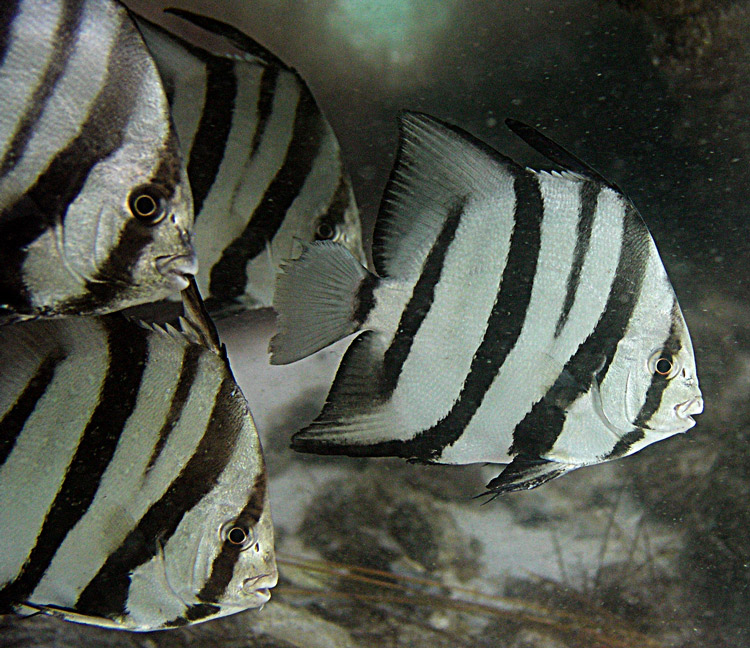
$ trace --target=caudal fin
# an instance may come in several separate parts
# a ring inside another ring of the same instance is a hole
[[[270,342],[271,364],[277,365],[286,364],[300,360],[358,330],[361,324],[361,303],[360,289],[364,281],[371,282],[376,280],[343,245],[328,240],[306,245],[301,257],[285,264],[277,277],[273,305],[277,313],[277,332]]]

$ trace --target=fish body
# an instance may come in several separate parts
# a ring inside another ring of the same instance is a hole
[[[334,133],[299,74],[245,34],[222,22],[185,11],[170,11],[219,36],[242,53],[237,56],[216,54],[191,44],[142,18],[137,21],[161,73],[185,158],[195,201],[195,243],[201,267],[197,275],[198,285],[213,315],[271,305],[275,278],[282,260],[299,253],[299,242],[331,240],[344,244],[361,262],[365,263],[358,210]]]
[[[187,286],[186,275],[197,271],[190,235],[193,222],[192,196],[160,77],[149,53],[125,8],[113,0],[20,0],[1,3],[0,12],[0,274],[0,323],[32,318],[109,312],[140,303],[160,299]]]
[[[196,623],[264,605],[277,578],[265,469],[258,436],[245,400],[232,375],[223,350],[210,346],[211,333],[186,321],[185,332],[142,325],[117,314],[23,322],[0,328],[0,357],[4,368],[0,385],[0,612],[29,614],[40,611],[72,621],[134,631],[147,631]]]
[[[311,244],[279,277],[275,305],[279,315],[278,332],[271,343],[272,363],[290,363],[348,334],[362,331],[348,347],[320,416],[293,437],[292,447],[303,452],[365,456],[397,456],[431,462],[457,464],[486,462],[510,464],[488,486],[490,494],[532,488],[573,469],[630,454],[651,443],[689,429],[703,406],[690,335],[651,235],[630,200],[592,170],[535,130],[512,122],[513,129],[557,162],[566,162],[576,171],[550,172],[525,169],[459,129],[424,115],[409,113],[402,118],[400,148],[376,225],[373,253],[377,276],[355,263],[345,249],[330,243]]]

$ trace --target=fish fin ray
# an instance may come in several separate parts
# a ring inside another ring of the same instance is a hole
[[[281,272],[277,276],[273,304],[278,316],[276,333],[269,344],[272,365],[287,364],[302,359],[358,330],[360,325],[355,319],[358,289],[366,278],[372,276],[343,245],[327,241],[305,245],[300,257],[283,265]]]
[[[375,229],[372,249],[375,269],[379,275],[385,277],[410,278],[418,275],[424,260],[450,212],[452,206],[468,198],[497,196],[497,178],[513,169],[521,169],[515,163],[463,130],[421,113],[403,112],[400,119],[400,135],[398,153],[384,195]]]
[[[538,457],[534,457],[521,453],[516,456],[511,463],[507,465],[502,472],[487,485],[488,491],[483,494],[496,496],[503,493],[533,489],[576,468],[577,466],[548,460]]]

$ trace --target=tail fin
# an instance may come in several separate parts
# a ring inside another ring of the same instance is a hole
[[[301,257],[282,266],[282,271],[277,277],[273,306],[278,315],[277,332],[270,342],[271,364],[277,365],[286,364],[300,360],[358,330],[363,320],[360,290],[363,283],[370,286],[375,279],[343,245],[328,240],[306,245]]]

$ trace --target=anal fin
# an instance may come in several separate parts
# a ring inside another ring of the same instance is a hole
[[[511,463],[507,465],[503,471],[487,485],[488,491],[483,494],[497,496],[504,493],[533,489],[578,467],[572,464],[565,464],[531,456],[521,453],[516,456]]]

